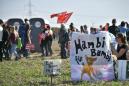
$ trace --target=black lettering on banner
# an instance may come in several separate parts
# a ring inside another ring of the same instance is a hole
[[[78,39],[78,45],[75,39],[74,43],[75,42],[76,54],[78,54],[78,52],[79,48],[82,52],[83,50],[81,46],[80,39]]]
[[[97,56],[100,56],[101,55],[101,51],[99,49],[97,52]]]
[[[99,37],[97,37],[97,42],[96,46],[98,49],[101,45],[101,42],[99,41]]]
[[[92,48],[94,48],[94,42],[88,42],[88,47],[89,49],[92,45]]]
[[[105,41],[105,37],[103,37],[102,49],[103,47],[104,49]]]
[[[96,56],[96,51],[95,53],[96,50],[95,49],[91,49],[91,56]]]
[[[83,57],[77,56],[75,56],[75,61],[76,61],[78,65],[82,65],[80,64],[83,60]]]
[[[101,56],[105,56],[103,57],[108,60],[109,62],[111,58],[111,54],[109,55],[103,51],[101,51]]]
[[[106,53],[103,51],[101,51],[101,56],[105,56],[103,57],[106,58]]]
[[[111,60],[111,54],[106,53],[106,52],[94,49],[91,49],[91,56],[102,56],[109,61]]]
[[[107,54],[106,58],[109,62],[111,58],[111,54],[110,56],[108,55]]]
[[[84,49],[88,48],[86,46],[86,42],[84,41],[82,41],[82,48]]]

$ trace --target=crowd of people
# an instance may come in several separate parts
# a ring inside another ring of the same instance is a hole
[[[30,33],[31,31],[30,25],[28,19],[24,19],[25,23],[24,21],[24,24],[19,27],[19,29],[15,26],[8,25],[6,21],[6,23],[1,22],[0,25],[0,61],[2,62],[3,59],[10,60],[11,60],[12,57],[15,56],[15,60],[17,60],[21,58],[21,54],[23,54],[23,56],[27,58],[29,55],[27,48],[26,50],[26,45],[27,43],[31,43]]]
[[[109,32],[113,42],[112,45],[114,46],[115,43],[115,47],[111,47],[113,55],[115,56],[114,59],[119,60],[129,60],[128,41],[129,43],[129,24],[123,20],[119,26],[116,25],[116,19],[113,19],[112,21],[112,25],[109,25],[109,23],[106,23],[104,26],[102,25],[101,24],[99,28],[90,27],[90,32],[88,32],[88,28],[87,25],[84,25],[80,26],[80,30],[79,30],[75,27],[73,23],[70,24],[68,29],[67,30],[64,24],[61,24],[61,26],[59,29],[58,35],[59,37],[58,43],[60,47],[60,55],[62,59],[69,57],[69,45],[72,37],[72,33],[75,32],[77,32],[85,34],[96,34],[100,32],[101,31],[105,31]],[[26,46],[28,43],[31,44],[31,27],[29,23],[28,19],[24,19],[24,23],[21,25],[20,26],[18,30],[17,27],[8,25],[5,23],[1,22],[0,25],[0,61],[2,61],[4,56],[4,59],[11,60],[13,53],[16,58],[14,59],[16,60],[20,59],[22,56],[28,58],[29,56],[29,49],[26,49]],[[45,24],[45,26],[43,26],[41,32],[39,32],[38,37],[38,39],[41,50],[42,55],[40,56],[50,56],[53,54],[52,45],[54,34],[49,24]]]
[[[29,20],[28,19],[24,19],[24,23],[18,27],[9,25],[8,26],[7,22],[3,23],[5,22],[0,22],[0,61],[2,62],[3,59],[8,60],[10,60],[14,58],[15,56],[15,60],[18,60],[22,58],[22,57],[29,58],[31,53],[30,52],[31,49],[30,49],[32,45],[34,45],[31,41],[32,37],[31,33],[32,27],[30,24]],[[45,26],[42,26],[41,30],[36,38],[38,37],[39,44],[41,49],[42,56],[51,56],[53,53],[51,46],[52,46],[53,35],[53,31],[51,29],[49,24],[45,24]]]
[[[107,31],[109,34],[111,38],[111,48],[114,60],[129,60],[129,50],[128,52],[129,48],[128,44],[129,42],[129,24],[127,22],[123,21],[122,21],[120,25],[117,26],[116,23],[117,23],[116,19],[112,19],[112,25],[109,25],[109,23],[106,23],[103,27],[101,24],[99,28],[97,28],[91,27],[90,30],[90,32],[88,33],[88,30],[87,25],[84,25],[80,26],[80,30],[79,30],[76,28],[75,27],[72,22],[69,26],[68,32],[64,30],[64,31],[63,30],[64,27],[65,29],[64,25],[61,25],[61,28],[59,34],[61,31],[65,32],[64,33],[64,35],[61,32],[61,35],[59,35],[59,42],[61,45],[61,56],[63,59],[65,55],[66,58],[66,54],[68,53],[66,53],[68,45],[69,45],[69,41],[71,40],[72,34],[73,32],[77,32],[85,34],[91,34],[96,34],[102,31]],[[67,34],[69,35],[65,35],[65,34]]]

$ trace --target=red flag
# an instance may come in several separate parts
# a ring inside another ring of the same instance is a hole
[[[67,13],[67,11],[64,11],[66,12],[58,13],[50,15],[51,18],[60,16],[61,15]]]
[[[71,16],[72,15],[72,11],[71,13],[66,13],[59,16],[58,17],[57,23],[66,23]]]
[[[59,15],[57,14],[53,14],[49,17],[54,18],[52,17],[57,17]]]
[[[69,13],[65,12],[61,12],[63,13],[53,14],[52,13],[51,18],[56,17],[58,17],[57,23],[66,23],[71,16],[73,12]]]

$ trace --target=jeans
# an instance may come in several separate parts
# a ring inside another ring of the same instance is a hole
[[[52,46],[52,41],[48,41],[48,50],[51,56],[53,54],[51,46]]]
[[[66,58],[66,54],[65,43],[61,43],[61,58],[64,58],[62,59]]]
[[[41,42],[40,46],[42,55],[44,56],[45,54],[44,50],[44,46]]]
[[[2,48],[3,48],[2,44],[3,46],[3,42],[1,40],[0,42],[0,61],[2,61],[3,55]]]
[[[16,57],[17,58],[19,58],[19,56],[17,52],[17,45],[13,43],[12,42],[11,49],[11,58],[13,53]]]
[[[48,42],[46,41],[42,41],[40,45],[42,54],[44,56],[48,56]]]
[[[29,50],[27,49],[26,48],[26,44],[24,45],[23,45],[21,54],[22,52],[23,54],[23,56],[27,58],[28,58],[29,54]]]
[[[9,60],[10,58],[10,47],[6,45],[5,46],[3,49],[3,54],[5,55],[5,59]]]

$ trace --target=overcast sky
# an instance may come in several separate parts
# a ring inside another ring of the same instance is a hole
[[[32,8],[31,7],[32,12],[32,16],[30,17],[41,17],[46,19],[49,20],[50,24],[52,25],[56,25],[56,18],[51,19],[50,16],[53,13],[57,13],[65,11],[72,12],[73,12],[73,14],[67,23],[68,26],[70,22],[72,22],[76,25],[75,26],[79,27],[79,25],[83,25],[86,24],[89,26],[93,25],[95,26],[99,26],[100,24],[104,24],[108,22],[110,23],[112,19],[112,18],[116,18],[118,21],[118,25],[120,21],[124,20],[129,22],[129,0],[31,0]],[[29,13],[29,0],[0,0],[0,18],[5,20],[9,18],[19,17],[23,18],[28,17]]]

